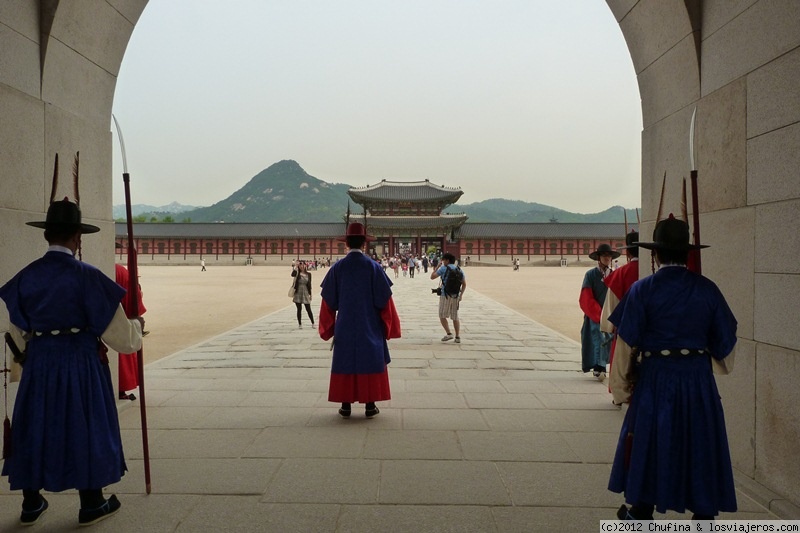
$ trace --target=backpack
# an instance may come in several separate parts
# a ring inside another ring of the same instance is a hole
[[[451,268],[448,266],[445,276],[443,276],[443,290],[446,295],[454,297],[459,295],[463,279],[463,273],[458,266]]]

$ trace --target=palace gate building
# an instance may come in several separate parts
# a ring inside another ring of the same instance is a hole
[[[509,262],[513,257],[525,262],[569,261],[585,259],[602,242],[621,247],[624,243],[625,228],[623,223],[469,223],[465,214],[442,213],[444,209],[456,202],[463,193],[461,189],[434,185],[429,181],[403,182],[383,180],[376,185],[349,189],[349,197],[363,208],[363,212],[349,215],[351,221],[365,221],[368,233],[377,238],[369,244],[369,252],[377,256],[450,251],[463,262],[482,263]],[[337,239],[344,234],[345,223],[136,223],[134,232],[139,260],[160,264],[177,264],[205,259],[234,264],[272,263],[297,259],[334,259],[346,253],[345,244]],[[126,224],[116,223],[116,234],[121,259],[128,249]]]

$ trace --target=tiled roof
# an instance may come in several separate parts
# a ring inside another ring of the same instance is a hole
[[[353,200],[361,204],[378,201],[383,202],[403,202],[410,201],[425,202],[454,203],[463,193],[460,188],[452,188],[434,185],[427,180],[412,182],[399,182],[383,180],[375,185],[349,189],[348,193]]]
[[[625,223],[466,223],[455,231],[456,238],[465,239],[492,238],[505,237],[519,239],[535,238],[558,239],[590,239],[594,238],[601,239],[606,239],[618,237],[624,241],[625,231]]]

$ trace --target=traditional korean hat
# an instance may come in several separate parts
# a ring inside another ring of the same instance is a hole
[[[365,237],[367,242],[374,240],[374,237],[366,234],[366,230],[363,224],[357,222],[353,222],[348,224],[347,228],[346,233],[343,237],[338,238],[339,241],[345,241],[349,237]]]
[[[694,245],[690,244],[690,234],[687,222],[675,218],[672,212],[667,219],[659,221],[656,225],[653,232],[653,242],[635,242],[639,247],[652,250],[663,250],[680,251],[707,248],[709,245]]]
[[[620,253],[612,249],[609,244],[600,244],[595,251],[589,254],[589,258],[593,260],[599,260],[599,255],[607,253],[612,255],[612,259],[617,259],[620,255]]]
[[[81,212],[79,206],[80,195],[78,190],[79,160],[79,153],[76,153],[73,165],[73,175],[75,202],[71,202],[67,196],[62,201],[54,201],[58,184],[58,154],[55,155],[54,172],[52,183],[50,202],[45,221],[26,222],[27,225],[47,230],[60,229],[79,229],[84,234],[100,232],[100,228],[96,226],[82,223]]]
[[[635,249],[638,248],[639,235],[638,231],[632,230],[626,235],[626,246],[618,247],[617,250]]]
[[[77,204],[70,201],[66,197],[61,201],[56,201],[50,204],[45,221],[40,221],[26,222],[27,225],[48,230],[55,229],[79,228],[82,233],[86,234],[99,232],[100,228],[94,225],[82,223],[81,218],[81,212]]]

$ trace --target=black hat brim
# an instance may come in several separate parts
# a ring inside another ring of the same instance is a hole
[[[597,252],[597,251],[590,253],[588,257],[593,260],[599,260],[599,256],[604,253],[610,253],[612,256],[612,260],[620,257],[621,253],[611,250],[613,251],[607,251]]]
[[[99,232],[100,228],[96,226],[90,224],[80,223],[79,226],[82,234],[89,234]],[[32,222],[27,222],[26,225],[42,229],[48,229],[46,221],[34,221]],[[50,227],[54,227],[52,223]]]

